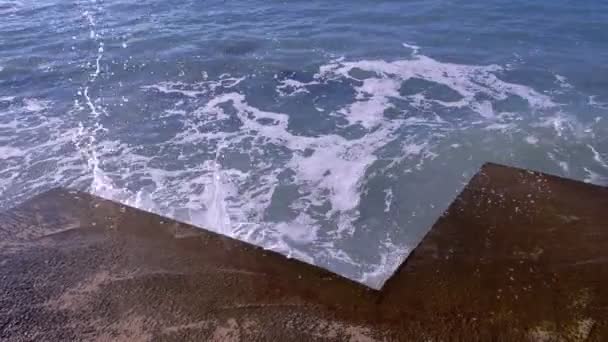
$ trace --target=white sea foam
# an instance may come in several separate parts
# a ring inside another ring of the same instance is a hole
[[[515,128],[515,122],[501,122],[506,116],[495,111],[490,100],[477,100],[480,94],[497,101],[516,95],[526,100],[532,110],[543,110],[557,106],[550,98],[528,87],[503,81],[495,75],[503,69],[497,66],[472,66],[443,63],[416,53],[411,59],[396,61],[353,61],[337,60],[321,67],[310,83],[287,79],[277,81],[277,91],[281,97],[310,93],[310,87],[322,87],[328,82],[356,80],[354,99],[335,110],[327,111],[327,115],[345,119],[349,126],[361,126],[367,132],[359,138],[347,138],[337,134],[314,136],[298,135],[289,130],[289,114],[264,110],[250,105],[246,95],[234,89],[245,78],[231,78],[231,82],[207,80],[191,84],[170,81],[143,87],[143,91],[153,91],[162,94],[177,94],[203,103],[192,111],[170,109],[168,113],[184,117],[184,130],[166,144],[215,146],[217,152],[214,158],[196,167],[181,172],[149,169],[142,171],[157,184],[147,197],[153,199],[166,197],[165,189],[170,189],[184,200],[181,205],[186,211],[175,210],[171,215],[284,253],[337,271],[351,269],[349,276],[376,287],[380,286],[407,253],[408,247],[397,247],[389,238],[380,242],[379,261],[375,264],[360,264],[347,252],[336,246],[337,241],[354,237],[361,199],[369,170],[379,159],[378,152],[399,137],[397,133],[402,127],[428,127],[438,139],[450,118],[407,115],[398,119],[385,117],[385,112],[396,105],[394,101],[407,101],[415,108],[427,108],[433,104],[446,107],[469,108],[487,122],[486,129],[502,131]],[[266,216],[278,187],[279,176],[286,171],[292,172],[290,183],[296,187],[296,198],[288,205],[299,214],[289,219],[280,221],[265,221]],[[440,156],[431,149],[430,141],[413,141],[406,139],[400,143],[400,154],[393,157],[391,165],[415,156],[415,162],[409,172],[422,172],[426,161],[432,161]],[[437,100],[430,94],[401,95],[400,89],[406,80],[416,78],[449,87],[462,97],[453,101]],[[241,125],[238,132],[210,131],[202,134],[200,128],[212,123],[223,122],[237,117]],[[248,172],[230,168],[223,163],[225,153],[236,153],[249,156]],[[384,212],[391,212],[393,189],[386,190]],[[287,149],[283,161],[273,161],[274,149]],[[371,73],[366,78],[356,79],[352,76],[355,69]],[[160,205],[150,210],[167,210]],[[192,157],[184,155],[184,161]]]
[[[24,155],[24,151],[18,148],[17,148],[10,146],[0,146],[0,159],[6,159],[14,157],[20,157]]]
[[[42,159],[57,165],[57,170],[26,183],[17,163],[0,173],[0,191],[23,185],[35,187],[52,182],[66,185],[66,174],[73,174],[67,183],[79,186],[85,182],[94,193],[146,210],[169,216],[248,241],[302,260],[315,263],[378,288],[416,244],[402,238],[404,230],[416,237],[431,224],[442,208],[452,198],[436,198],[432,196],[453,196],[486,156],[500,156],[508,148],[486,142],[498,137],[515,137],[514,141],[554,153],[545,157],[549,163],[554,163],[566,174],[581,170],[561,154],[552,150],[554,144],[572,138],[587,139],[586,130],[593,128],[560,111],[560,106],[549,97],[527,86],[503,81],[500,76],[506,69],[496,65],[481,66],[444,63],[421,54],[419,46],[403,44],[414,52],[406,59],[393,61],[337,59],[321,66],[310,82],[275,78],[275,94],[287,102],[297,98],[313,101],[314,93],[335,86],[347,87],[355,95],[338,103],[314,102],[315,114],[336,122],[336,129],[330,133],[302,133],[290,126],[291,114],[259,105],[242,86],[255,81],[253,76],[222,75],[216,79],[203,73],[199,82],[189,83],[174,80],[141,86],[140,90],[173,102],[170,107],[148,114],[150,121],[178,120],[182,128],[171,137],[152,146],[117,140],[101,122],[115,114],[96,98],[96,83],[104,71],[103,31],[97,29],[94,6],[85,11],[85,23],[97,47],[90,62],[89,79],[82,86],[71,116],[82,120],[78,128],[45,116],[54,103],[30,98],[0,100],[10,113],[29,113],[40,120],[28,122],[21,116],[0,117],[0,129],[17,128],[21,134],[54,132],[49,138],[26,149],[13,150],[7,140],[0,149],[0,159],[14,162],[30,158],[24,165],[33,165]],[[587,160],[594,165],[584,171],[588,181],[601,182],[605,158],[599,145],[591,140]],[[402,91],[413,78],[446,88],[457,95],[449,101],[426,88],[413,94]],[[511,97],[523,98],[528,105],[519,113],[504,113],[496,103]],[[371,260],[344,246],[350,242],[376,250]],[[381,215],[368,221],[365,231],[380,232],[367,237],[358,220],[365,219],[362,208]],[[433,174],[455,160],[458,169],[445,174]],[[154,156],[144,152],[147,147],[159,148]],[[79,149],[71,153],[68,147],[72,141]],[[386,189],[374,189],[375,184],[386,184]],[[476,151],[487,151],[485,156],[477,158]],[[438,188],[428,179],[438,177]],[[414,193],[403,193],[413,186],[417,187]],[[130,127],[134,133],[142,133],[139,127]],[[473,120],[458,115],[473,115]],[[39,159],[44,153],[52,158]]]
[[[563,171],[566,175],[570,173],[570,167],[567,161],[561,160],[552,152],[548,152],[547,154],[549,158],[557,164]]]
[[[374,94],[367,102],[385,107],[391,104],[384,101],[388,98],[399,98],[409,100],[417,107],[422,108],[429,104],[434,103],[452,107],[468,107],[484,118],[494,118],[495,114],[489,101],[479,102],[476,97],[482,94],[491,97],[495,100],[503,100],[510,96],[517,96],[526,100],[533,109],[545,109],[558,106],[547,96],[537,92],[529,87],[500,80],[496,75],[502,68],[496,65],[484,66],[477,66],[443,63],[423,55],[415,55],[412,59],[389,62],[380,60],[373,61],[337,62],[322,66],[316,78],[353,78],[350,74],[352,70],[357,69],[376,73],[379,77],[365,79],[362,87],[357,88],[358,98],[364,98],[366,94]],[[415,78],[446,86],[460,95],[462,99],[451,101],[439,101],[420,93],[410,96],[399,96],[399,90],[404,81]],[[369,125],[375,122],[373,118],[379,116],[379,110],[370,112],[370,118],[362,119],[356,116],[351,119]],[[354,111],[348,111],[344,114],[352,114]]]
[[[486,126],[485,129],[488,130],[500,131],[504,133],[507,132],[512,131],[517,129],[517,125],[515,123],[509,122],[511,123],[493,123]]]
[[[603,167],[608,169],[608,164],[602,156],[593,146],[588,144],[587,147],[591,150],[593,154],[593,158],[597,163]]]
[[[590,95],[592,96],[588,96],[588,104],[594,107],[600,108],[603,109],[608,109],[608,103],[602,102],[597,100],[597,96],[595,95]]]
[[[45,110],[48,109],[52,102],[33,98],[26,98],[23,100],[23,104],[26,110],[33,112],[40,112]]]
[[[307,82],[303,82],[291,79],[285,79],[280,81],[280,84],[276,88],[277,92],[281,95],[286,96],[292,96],[301,93],[309,93],[307,87],[311,85],[320,84],[315,81]]]
[[[247,78],[245,77],[232,77],[228,74],[223,74],[218,81],[203,81],[193,84],[188,84],[178,81],[168,81],[152,85],[142,86],[142,90],[154,90],[164,94],[178,94],[187,97],[194,98],[212,93],[214,93],[218,88],[227,89],[234,88]]]
[[[555,76],[557,82],[561,88],[570,89],[574,88],[573,87],[569,82],[568,84],[567,78],[564,76],[557,74],[553,76]]]
[[[12,96],[0,99],[4,107],[0,111],[0,161],[2,165],[0,172],[0,197],[8,202],[0,202],[12,205],[16,201],[22,200],[50,186],[64,184],[77,177],[82,168],[78,168],[74,154],[67,148],[70,144],[70,131],[69,124],[57,117],[48,115],[53,106],[53,102],[32,97],[23,98]],[[37,172],[41,165],[45,165],[45,172]]]
[[[380,260],[376,265],[372,265],[372,267],[366,267],[369,269],[363,271],[361,276],[358,280],[363,283],[367,284],[373,288],[380,289],[389,276],[395,271],[411,251],[411,249],[394,243],[390,237],[389,237],[382,241],[381,241],[378,247],[379,251]]]
[[[576,119],[571,116],[565,114],[561,112],[558,112],[553,115],[546,116],[541,118],[539,122],[534,125],[537,127],[552,128],[559,137],[560,137],[567,133],[574,133],[578,130],[580,130],[580,127],[577,122]]]
[[[532,135],[530,135],[526,137],[525,140],[528,144],[535,145],[539,143],[539,139],[536,137]]]
[[[586,178],[585,176],[584,181],[588,183],[599,184],[607,185],[608,183],[608,177],[602,175],[594,171],[587,167],[583,167],[586,173]]]
[[[404,43],[402,43],[402,46],[408,48],[412,50],[412,54],[418,54],[420,47],[416,45],[412,44]]]
[[[393,193],[392,188],[389,188],[384,190],[385,195],[384,211],[385,213],[390,212],[394,196]]]

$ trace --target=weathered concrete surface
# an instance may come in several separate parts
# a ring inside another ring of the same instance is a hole
[[[64,341],[68,340],[117,341],[170,341],[187,340],[210,341],[374,340],[475,341],[597,341],[608,340],[608,189],[526,171],[488,164],[479,172],[380,292],[372,290],[326,271],[253,246],[82,193],[56,189],[0,215],[0,341]]]

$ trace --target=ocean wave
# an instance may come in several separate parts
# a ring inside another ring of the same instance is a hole
[[[93,189],[98,194],[242,239],[327,268],[377,288],[383,283],[453,196],[482,161],[480,156],[454,166],[455,176],[447,183],[449,190],[435,198],[410,198],[406,204],[395,202],[409,196],[398,187],[382,188],[380,216],[367,217],[375,182],[392,178],[413,184],[427,172],[451,160],[455,151],[467,151],[458,137],[464,135],[491,140],[494,131],[520,136],[521,146],[540,145],[544,141],[526,132],[562,137],[578,132],[576,120],[560,112],[560,105],[550,97],[524,85],[503,81],[499,76],[506,70],[498,65],[480,66],[444,63],[421,54],[413,47],[411,58],[394,61],[372,60],[334,60],[320,66],[310,80],[272,77],[278,101],[307,100],[325,108],[322,115],[335,120],[334,134],[299,134],[290,127],[291,114],[259,108],[250,103],[245,85],[253,78],[227,75],[194,83],[167,81],[141,87],[142,91],[173,99],[173,106],[165,109],[164,117],[179,117],[184,127],[171,139],[160,144],[172,150],[181,150],[179,158],[184,170],[163,168],[162,157],[148,158],[138,154],[136,147],[119,144],[120,154],[99,151],[106,165],[114,165],[115,171],[96,174]],[[338,105],[323,104],[316,95],[335,85],[352,89],[353,95]],[[379,246],[372,256],[343,246],[346,240],[355,246],[363,242],[362,230],[388,231],[365,241]],[[524,100],[526,105],[520,113],[500,111],[500,102],[514,97]],[[423,80],[429,85],[419,89],[407,89],[410,80]],[[569,173],[556,153],[550,152],[545,156]],[[447,99],[442,89],[449,89],[454,95]],[[477,117],[463,122],[462,114]],[[137,182],[149,184],[138,189]],[[125,187],[114,188],[127,180]],[[419,184],[421,192],[428,185]],[[196,146],[204,146],[204,154]]]
[[[534,168],[602,184],[608,174],[605,134],[608,130],[605,120],[584,120],[568,113],[555,96],[577,91],[564,77],[555,75],[558,92],[541,92],[527,85],[505,81],[510,69],[497,65],[467,65],[442,62],[422,54],[422,48],[412,44],[403,44],[412,52],[397,60],[354,60],[343,58],[330,60],[308,73],[282,73],[277,70],[249,74],[209,76],[205,71],[198,80],[188,82],[176,77],[149,84],[140,84],[131,91],[139,98],[148,99],[155,105],[146,111],[145,124],[124,124],[122,107],[107,107],[100,97],[99,82],[104,80],[105,38],[97,23],[98,8],[83,5],[83,25],[90,33],[90,41],[96,48],[85,71],[89,75],[78,90],[71,111],[60,116],[53,113],[55,102],[35,97],[0,97],[0,131],[7,134],[0,147],[0,191],[7,202],[58,185],[87,189],[97,195],[229,235],[324,267],[379,289],[483,162],[493,161]],[[171,132],[159,140],[137,140],[133,136],[149,136],[159,130]],[[128,125],[129,136],[119,135],[112,122]],[[603,111],[598,99],[590,96],[588,106]],[[261,85],[270,89],[260,102]],[[155,132],[147,131],[146,124],[154,126]]]

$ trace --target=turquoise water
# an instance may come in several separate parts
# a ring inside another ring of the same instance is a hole
[[[602,1],[189,1],[22,1],[0,2],[0,208],[5,208],[56,185],[80,189],[240,238],[332,270],[377,288],[415,245],[485,160],[540,170],[593,183],[608,184],[608,2]]]

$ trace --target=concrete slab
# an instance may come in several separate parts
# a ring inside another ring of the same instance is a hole
[[[205,341],[349,341],[459,340],[474,341],[567,341],[608,340],[608,189],[532,172],[487,163],[380,291],[373,290],[327,271],[248,244],[80,192],[56,188],[0,215],[0,339],[9,341],[54,340]]]

